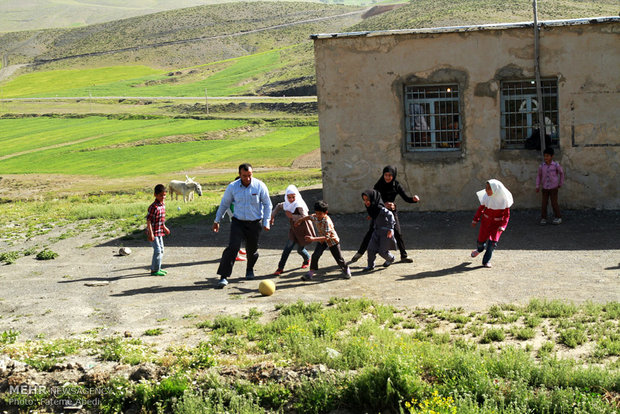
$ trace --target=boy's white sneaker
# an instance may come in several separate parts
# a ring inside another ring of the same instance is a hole
[[[552,224],[557,225],[561,224],[562,223],[562,219],[560,218],[555,218],[552,222]]]
[[[545,225],[547,224],[547,220],[543,218],[543,219],[540,220],[540,225]]]

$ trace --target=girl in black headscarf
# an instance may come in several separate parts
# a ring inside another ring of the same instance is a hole
[[[381,177],[374,186],[374,190],[379,192],[386,208],[392,212],[396,222],[394,228],[394,237],[400,252],[401,262],[408,263],[414,262],[408,257],[400,229],[399,221],[396,206],[394,202],[397,195],[400,195],[403,200],[409,203],[416,203],[421,199],[416,195],[410,197],[405,191],[401,184],[396,180],[397,172],[397,168],[389,165],[383,168],[383,173]],[[366,250],[369,242],[372,236],[373,228],[373,223],[371,223],[369,230],[365,236],[360,247],[349,263],[359,260]]]
[[[385,268],[394,262],[395,258],[388,250],[396,250],[396,244],[394,240],[394,229],[395,221],[393,213],[386,208],[378,191],[374,190],[367,190],[362,193],[362,198],[366,207],[368,214],[372,219],[373,227],[373,231],[368,246],[368,264],[364,271],[369,271],[374,269],[374,263],[377,253],[386,260],[383,265]]]

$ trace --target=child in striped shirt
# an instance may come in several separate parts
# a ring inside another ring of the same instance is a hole
[[[328,205],[324,200],[320,200],[315,203],[314,207],[315,213],[296,220],[295,226],[299,226],[303,221],[311,220],[316,224],[318,236],[305,236],[305,240],[309,242],[318,242],[311,258],[310,271],[305,275],[301,279],[308,281],[313,279],[315,273],[318,269],[318,261],[325,250],[329,248],[332,255],[343,272],[343,276],[346,280],[351,278],[351,273],[349,268],[346,264],[342,255],[338,236],[335,230],[333,223],[328,215]]]

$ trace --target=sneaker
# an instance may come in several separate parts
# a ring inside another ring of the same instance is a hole
[[[283,269],[278,268],[273,274],[273,275],[278,276],[282,274],[283,273]]]
[[[547,220],[543,218],[543,219],[540,220],[540,225],[545,225],[547,224]]]
[[[216,286],[217,289],[222,289],[228,285],[228,282],[226,278],[223,278],[219,280]]]
[[[384,267],[388,267],[394,262],[390,260],[386,260],[383,264],[382,266]]]
[[[154,276],[164,276],[168,273],[167,272],[160,270],[159,270],[155,272],[151,271],[151,275]]]
[[[238,254],[245,255],[246,255],[246,253],[245,249],[239,249]]]
[[[305,269],[309,267],[309,261],[304,261],[301,266],[302,269]]]
[[[248,260],[244,257],[242,257],[238,255],[237,256],[235,259],[235,261],[245,261]]]
[[[255,279],[254,271],[250,270],[246,272],[245,279],[247,280],[251,280]]]
[[[314,273],[313,271],[309,271],[308,273],[303,275],[301,278],[301,279],[305,281],[309,281],[313,279],[314,275]]]
[[[362,256],[362,254],[358,253],[355,253],[353,257],[351,259],[348,264],[354,263],[359,260]]]
[[[562,219],[560,218],[555,218],[552,222],[552,224],[557,225],[561,224],[562,223]]]
[[[374,265],[370,266],[366,266],[363,270],[363,272],[369,272],[375,269]]]
[[[403,263],[413,263],[413,259],[410,258],[406,256],[401,256],[400,262]]]
[[[477,257],[480,253],[477,249],[475,251],[474,249],[471,253],[471,257],[473,258]]]
[[[484,262],[483,267],[488,268],[492,268],[492,264],[489,262],[486,263],[485,264]]]
[[[346,271],[345,269],[343,277],[346,279],[350,279],[351,277],[351,272],[349,267],[347,265]]]

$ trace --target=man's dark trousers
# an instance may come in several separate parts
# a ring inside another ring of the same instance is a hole
[[[259,235],[262,229],[261,220],[249,221],[244,221],[233,218],[231,224],[230,237],[228,246],[223,252],[217,272],[223,278],[229,278],[232,272],[233,266],[239,250],[241,246],[242,241],[245,240],[245,247],[247,255],[247,263],[246,274],[252,270],[259,256],[257,251]]]

